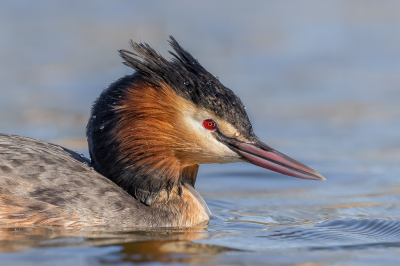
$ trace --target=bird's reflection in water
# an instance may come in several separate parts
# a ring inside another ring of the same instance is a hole
[[[119,251],[102,257],[100,262],[106,264],[115,262],[115,258],[118,262],[124,261],[141,262],[151,261],[174,262],[181,262],[190,263],[200,259],[199,256],[205,259],[211,255],[231,250],[232,249],[211,245],[195,243],[191,241],[210,237],[205,227],[199,227],[183,229],[168,229],[164,228],[144,229],[124,229],[118,230],[101,227],[74,229],[67,229],[59,227],[32,227],[0,227],[0,252],[20,252],[26,249],[37,248],[74,246],[105,246],[114,245],[121,248]]]
[[[200,264],[204,265],[213,264],[213,258],[215,255],[234,250],[229,248],[213,245],[196,243],[189,241],[146,241],[142,242],[132,242],[118,245],[123,249],[119,252],[115,253],[110,259],[105,259],[103,258],[101,262],[105,264],[111,264],[115,262],[131,262],[140,263],[149,262],[178,263]]]

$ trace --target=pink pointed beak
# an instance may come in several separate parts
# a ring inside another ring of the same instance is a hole
[[[231,147],[240,155],[247,161],[258,166],[286,175],[304,179],[315,180],[323,181],[326,180],[322,175],[305,165],[273,149],[260,141],[254,143],[234,142],[230,142]]]

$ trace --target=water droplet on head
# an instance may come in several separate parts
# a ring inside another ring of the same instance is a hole
[[[94,115],[93,118],[96,118],[96,115]]]
[[[184,84],[186,86],[188,86],[190,83],[188,81],[184,81],[183,85]]]
[[[100,125],[100,130],[103,130],[104,129],[104,125],[102,125],[101,127]]]
[[[213,76],[218,80],[219,80],[219,77],[217,76]]]
[[[90,171],[94,172],[92,171],[94,171],[93,167],[90,167]]]
[[[245,111],[246,109],[246,107],[244,106]]]
[[[79,155],[82,157],[84,157],[84,155],[82,154]]]

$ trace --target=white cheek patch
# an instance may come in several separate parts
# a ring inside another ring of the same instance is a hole
[[[230,149],[224,144],[220,142],[215,138],[212,130],[206,129],[203,125],[203,121],[207,119],[214,119],[208,112],[198,110],[199,112],[189,115],[190,114],[185,115],[185,125],[187,126],[191,133],[197,135],[194,137],[198,140],[198,145],[203,149],[201,157],[205,161],[202,163],[229,163],[238,162],[242,161],[240,156],[236,153]]]

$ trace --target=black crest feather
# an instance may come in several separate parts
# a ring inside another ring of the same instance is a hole
[[[171,61],[168,61],[147,44],[130,42],[134,52],[123,50],[119,51],[121,56],[124,60],[124,64],[134,69],[142,77],[148,81],[155,84],[163,82],[169,85],[179,94],[186,99],[191,101],[197,105],[213,111],[220,116],[234,125],[242,134],[247,135],[253,133],[251,124],[248,118],[243,104],[239,97],[235,95],[232,91],[224,86],[215,76],[210,73],[188,52],[182,48],[174,38],[170,36],[170,45],[174,51],[169,53],[174,57]]]

